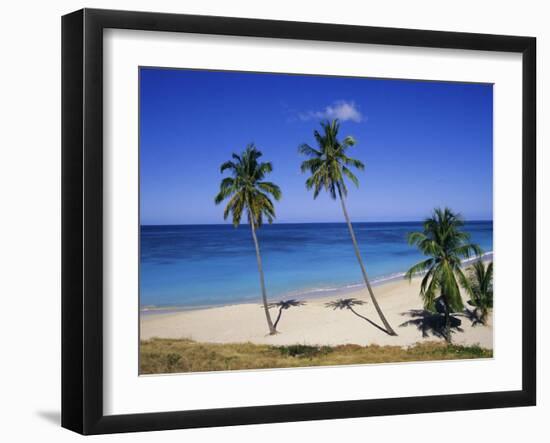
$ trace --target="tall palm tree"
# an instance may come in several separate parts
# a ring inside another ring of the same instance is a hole
[[[270,334],[273,335],[277,333],[269,312],[262,262],[256,231],[262,225],[264,217],[271,224],[275,216],[275,210],[271,197],[278,201],[281,197],[281,189],[275,184],[264,180],[265,176],[273,171],[272,162],[260,162],[259,160],[262,154],[253,144],[249,144],[240,155],[233,153],[232,159],[223,163],[219,169],[222,174],[227,170],[231,172],[231,177],[226,177],[221,181],[219,193],[215,196],[215,203],[219,204],[224,200],[229,198],[223,214],[226,220],[231,214],[233,225],[238,228],[244,212],[249,223],[255,248],[261,288],[263,305]]]
[[[478,318],[481,324],[485,324],[488,312],[493,306],[493,262],[490,262],[486,267],[481,260],[477,260],[468,271],[468,276],[470,284],[467,289],[471,298],[467,303],[475,307],[475,314]]]
[[[279,322],[281,318],[283,310],[287,310],[293,307],[305,306],[305,302],[300,301],[295,299],[288,300],[282,300],[278,302],[268,304],[268,308],[278,308],[278,314],[276,319],[274,323],[274,328],[276,329]]]
[[[410,281],[415,274],[425,273],[421,282],[420,293],[426,310],[433,312],[442,310],[445,317],[445,338],[450,344],[451,340],[451,312],[463,311],[464,307],[460,292],[459,283],[467,289],[470,285],[461,267],[463,258],[468,258],[474,255],[481,255],[481,250],[479,246],[470,242],[470,235],[463,231],[464,222],[460,215],[447,208],[443,209],[439,208],[434,210],[433,215],[425,220],[423,224],[423,231],[409,233],[408,238],[409,245],[416,245],[424,255],[429,257],[410,268],[405,275]]]
[[[306,189],[313,189],[313,198],[317,197],[323,188],[334,199],[339,198],[351,237],[357,259],[359,263],[364,281],[374,306],[388,334],[393,336],[397,335],[385,317],[375,297],[364,265],[361,256],[352,225],[346,208],[345,199],[347,195],[347,187],[343,177],[346,177],[358,187],[359,181],[350,168],[355,168],[362,171],[365,167],[362,162],[347,155],[348,149],[356,144],[355,138],[347,136],[342,140],[338,139],[339,124],[338,120],[321,122],[322,132],[314,130],[314,137],[319,147],[315,148],[307,144],[299,145],[299,152],[309,158],[301,163],[301,172],[309,171],[311,175],[306,181]]]

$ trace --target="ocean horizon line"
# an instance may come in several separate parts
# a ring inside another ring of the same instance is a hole
[[[164,224],[160,223],[148,223],[144,224],[140,223],[139,227],[154,227],[167,226],[171,227],[184,226],[234,226],[230,221],[225,223],[168,223]],[[272,225],[301,225],[308,224],[306,225],[327,224],[346,224],[346,221],[332,221],[310,222],[305,221],[303,222],[275,222],[270,224],[264,223],[265,226]],[[425,221],[425,219],[418,220],[407,220],[369,221],[353,220],[352,224],[356,223],[373,224],[387,223],[398,224],[421,223]],[[464,223],[481,223],[494,222],[494,219],[464,219]],[[248,225],[248,222],[244,221],[241,225]]]

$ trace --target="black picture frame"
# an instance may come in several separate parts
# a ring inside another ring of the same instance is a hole
[[[94,434],[296,421],[524,406],[536,405],[536,38],[525,37],[371,27],[173,14],[83,9],[64,16],[62,20],[62,426],[83,434]],[[513,391],[311,403],[106,416],[103,412],[102,272],[103,266],[103,181],[103,110],[103,30],[109,28],[291,39],[510,52],[522,54],[523,76],[522,120],[523,180],[523,205],[522,358],[522,390]]]

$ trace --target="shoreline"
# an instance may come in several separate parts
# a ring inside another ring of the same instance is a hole
[[[365,288],[354,289],[345,296],[363,301],[363,305],[354,306],[354,312],[347,310],[334,310],[325,304],[342,296],[332,295],[305,299],[305,305],[284,310],[275,335],[268,335],[265,316],[260,303],[245,303],[191,310],[165,311],[140,316],[140,340],[145,341],[153,338],[186,339],[201,343],[246,343],[276,345],[290,345],[299,344],[317,346],[332,346],[349,344],[410,347],[418,343],[444,342],[438,315],[425,312],[419,292],[421,277],[414,277],[411,282],[402,279],[386,282],[378,286],[375,295],[388,321],[396,331],[399,336],[390,336],[371,323],[375,322],[379,327],[381,323]],[[459,345],[477,345],[486,349],[493,349],[493,321],[491,312],[486,326],[474,324],[464,312],[452,315],[460,324],[453,329],[453,343]],[[277,309],[271,309],[271,316],[275,321]],[[462,293],[464,303],[468,300],[467,294]]]
[[[364,282],[358,282],[332,288],[326,288],[308,289],[301,291],[289,292],[279,297],[274,297],[267,301],[272,302],[283,300],[296,299],[302,301],[306,301],[312,299],[320,299],[330,297],[341,297],[365,288]],[[179,312],[184,312],[218,308],[248,304],[261,304],[249,299],[245,299],[226,303],[202,305],[179,305],[165,306],[147,305],[139,309],[140,316],[146,316],[167,314]],[[398,272],[374,278],[371,282],[371,287],[380,287],[393,282],[404,281],[405,272]],[[489,251],[482,254],[480,258],[484,262],[488,261],[493,259],[494,251]],[[478,257],[462,260],[463,267],[475,261]],[[415,276],[420,276],[420,273]]]

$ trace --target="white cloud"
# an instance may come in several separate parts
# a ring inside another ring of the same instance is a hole
[[[341,121],[347,121],[349,120],[357,123],[361,122],[364,118],[354,101],[345,101],[341,100],[335,102],[331,105],[326,106],[324,110],[320,111],[310,111],[299,114],[299,118],[304,121],[315,119],[338,119]]]

